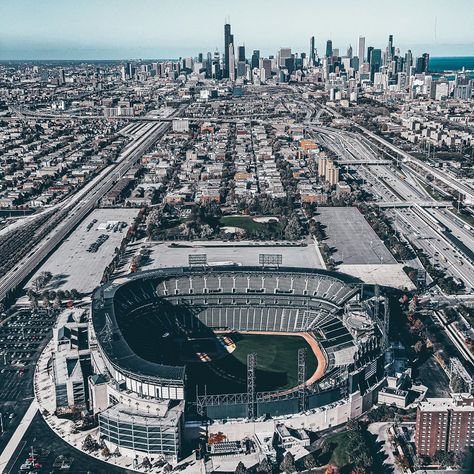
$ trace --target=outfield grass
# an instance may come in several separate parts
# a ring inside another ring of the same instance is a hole
[[[209,363],[197,363],[189,364],[187,369],[190,386],[198,385],[200,393],[206,390],[208,394],[239,393],[246,391],[247,366],[247,355],[253,352],[257,353],[256,385],[258,391],[266,391],[283,390],[297,386],[297,356],[299,348],[307,347],[307,379],[316,371],[317,363],[315,356],[307,343],[302,337],[296,336],[233,334],[231,338],[236,342],[236,349],[226,357]]]
[[[243,334],[241,340],[237,343],[237,347],[232,355],[245,365],[248,354],[253,352],[257,353],[257,368],[262,371],[272,373],[279,373],[284,372],[287,376],[287,383],[283,386],[277,388],[286,389],[296,386],[298,381],[298,370],[297,363],[298,349],[303,348],[307,348],[307,379],[316,369],[317,363],[314,355],[307,343],[302,337],[296,336],[262,335]]]

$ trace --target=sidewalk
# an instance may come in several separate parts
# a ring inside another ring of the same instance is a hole
[[[0,472],[4,472],[7,466],[25,433],[30,425],[38,410],[38,404],[35,398],[34,398],[20,423],[10,439],[7,445],[4,450],[0,455]]]
[[[45,348],[40,356],[35,373],[34,386],[35,398],[33,402],[35,407],[34,414],[39,409],[45,421],[54,432],[70,445],[86,454],[102,461],[108,462],[112,465],[136,472],[145,472],[149,473],[162,471],[161,469],[153,468],[147,470],[133,467],[133,459],[122,455],[118,457],[105,457],[100,454],[100,451],[92,453],[83,450],[82,445],[85,438],[89,435],[98,441],[98,429],[97,427],[87,431],[77,431],[74,422],[69,420],[56,417],[53,413],[55,412],[55,391],[52,380],[48,371],[48,364],[52,356],[54,349],[54,343],[52,339]],[[196,462],[193,466],[189,466],[181,472],[184,474],[202,473],[202,463]],[[157,455],[151,455],[147,457],[157,459],[161,456]],[[139,453],[140,461],[147,455]],[[18,439],[18,444],[23,434]],[[185,462],[184,458],[181,462]]]

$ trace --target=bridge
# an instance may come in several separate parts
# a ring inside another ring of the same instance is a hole
[[[334,160],[340,165],[350,166],[353,165],[370,165],[374,166],[383,165],[390,165],[393,163],[389,160],[336,160],[338,159]]]
[[[389,201],[385,202],[375,202],[375,204],[382,208],[408,208],[418,206],[424,208],[443,208],[452,207],[452,203],[447,201],[417,201],[419,202],[411,201]]]

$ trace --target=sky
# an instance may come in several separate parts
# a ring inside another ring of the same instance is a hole
[[[427,51],[432,56],[474,56],[474,0],[334,0],[159,0],[0,0],[0,60],[13,59],[103,59],[178,58],[223,48],[223,23],[229,18],[237,45],[244,44],[248,51],[259,49],[265,54],[273,54],[281,47],[289,47],[298,52],[309,50],[309,37],[315,35],[318,52],[324,54],[326,39],[332,39],[334,46],[344,52],[351,43],[355,53],[358,35],[366,36],[366,46],[386,48],[388,34],[393,34],[395,43],[403,52],[409,48],[417,54]]]

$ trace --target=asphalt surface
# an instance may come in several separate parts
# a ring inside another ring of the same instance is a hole
[[[335,250],[331,257],[337,262],[341,262],[345,264],[385,264],[396,263],[394,258],[360,212],[355,207],[319,207],[317,218],[325,228],[327,239],[323,242]]]
[[[0,279],[0,299],[25,279],[48,255],[85,217],[108,190],[112,187],[114,182],[126,173],[143,153],[146,150],[166,133],[169,127],[169,123],[152,124],[145,134],[141,135],[137,140],[127,145],[120,156],[114,164],[106,168],[92,180],[90,185],[85,193],[77,193],[68,201],[62,204],[66,210],[70,206],[68,213],[61,223],[53,228],[46,238],[42,239],[28,256],[19,262],[17,266]],[[82,197],[78,201],[78,196]]]
[[[35,315],[28,311],[15,314],[0,327],[0,411],[3,421],[4,432],[0,437],[0,451],[4,449],[10,438],[16,429],[33,398],[33,380],[34,368],[41,352],[51,337],[55,317],[53,313],[40,312]]]
[[[398,208],[388,211],[394,218],[398,230],[417,247],[421,248],[430,258],[433,264],[440,266],[445,271],[464,283],[468,292],[474,287],[474,264],[472,260],[472,250],[474,242],[474,231],[465,228],[461,220],[447,210],[431,209],[402,209]],[[369,166],[360,166],[354,163],[353,167],[364,181],[364,186],[373,195],[375,200],[381,203],[418,203],[434,201],[415,177],[411,169],[404,174],[392,166],[383,165]],[[313,127],[319,140],[327,147],[348,162],[357,160],[380,161],[381,155],[371,142],[359,134],[323,127]],[[448,238],[439,230],[440,224],[448,229]]]
[[[41,415],[38,413],[31,424],[4,472],[5,474],[18,473],[21,466],[29,456],[32,446],[35,453],[39,453],[38,462],[42,466],[38,473],[64,472],[53,468],[54,462],[59,455],[62,455],[72,459],[72,463],[70,471],[65,471],[77,474],[83,474],[87,473],[94,474],[122,474],[136,472],[126,469],[120,468],[96,459],[72,447],[64,441],[52,431],[43,419]]]

